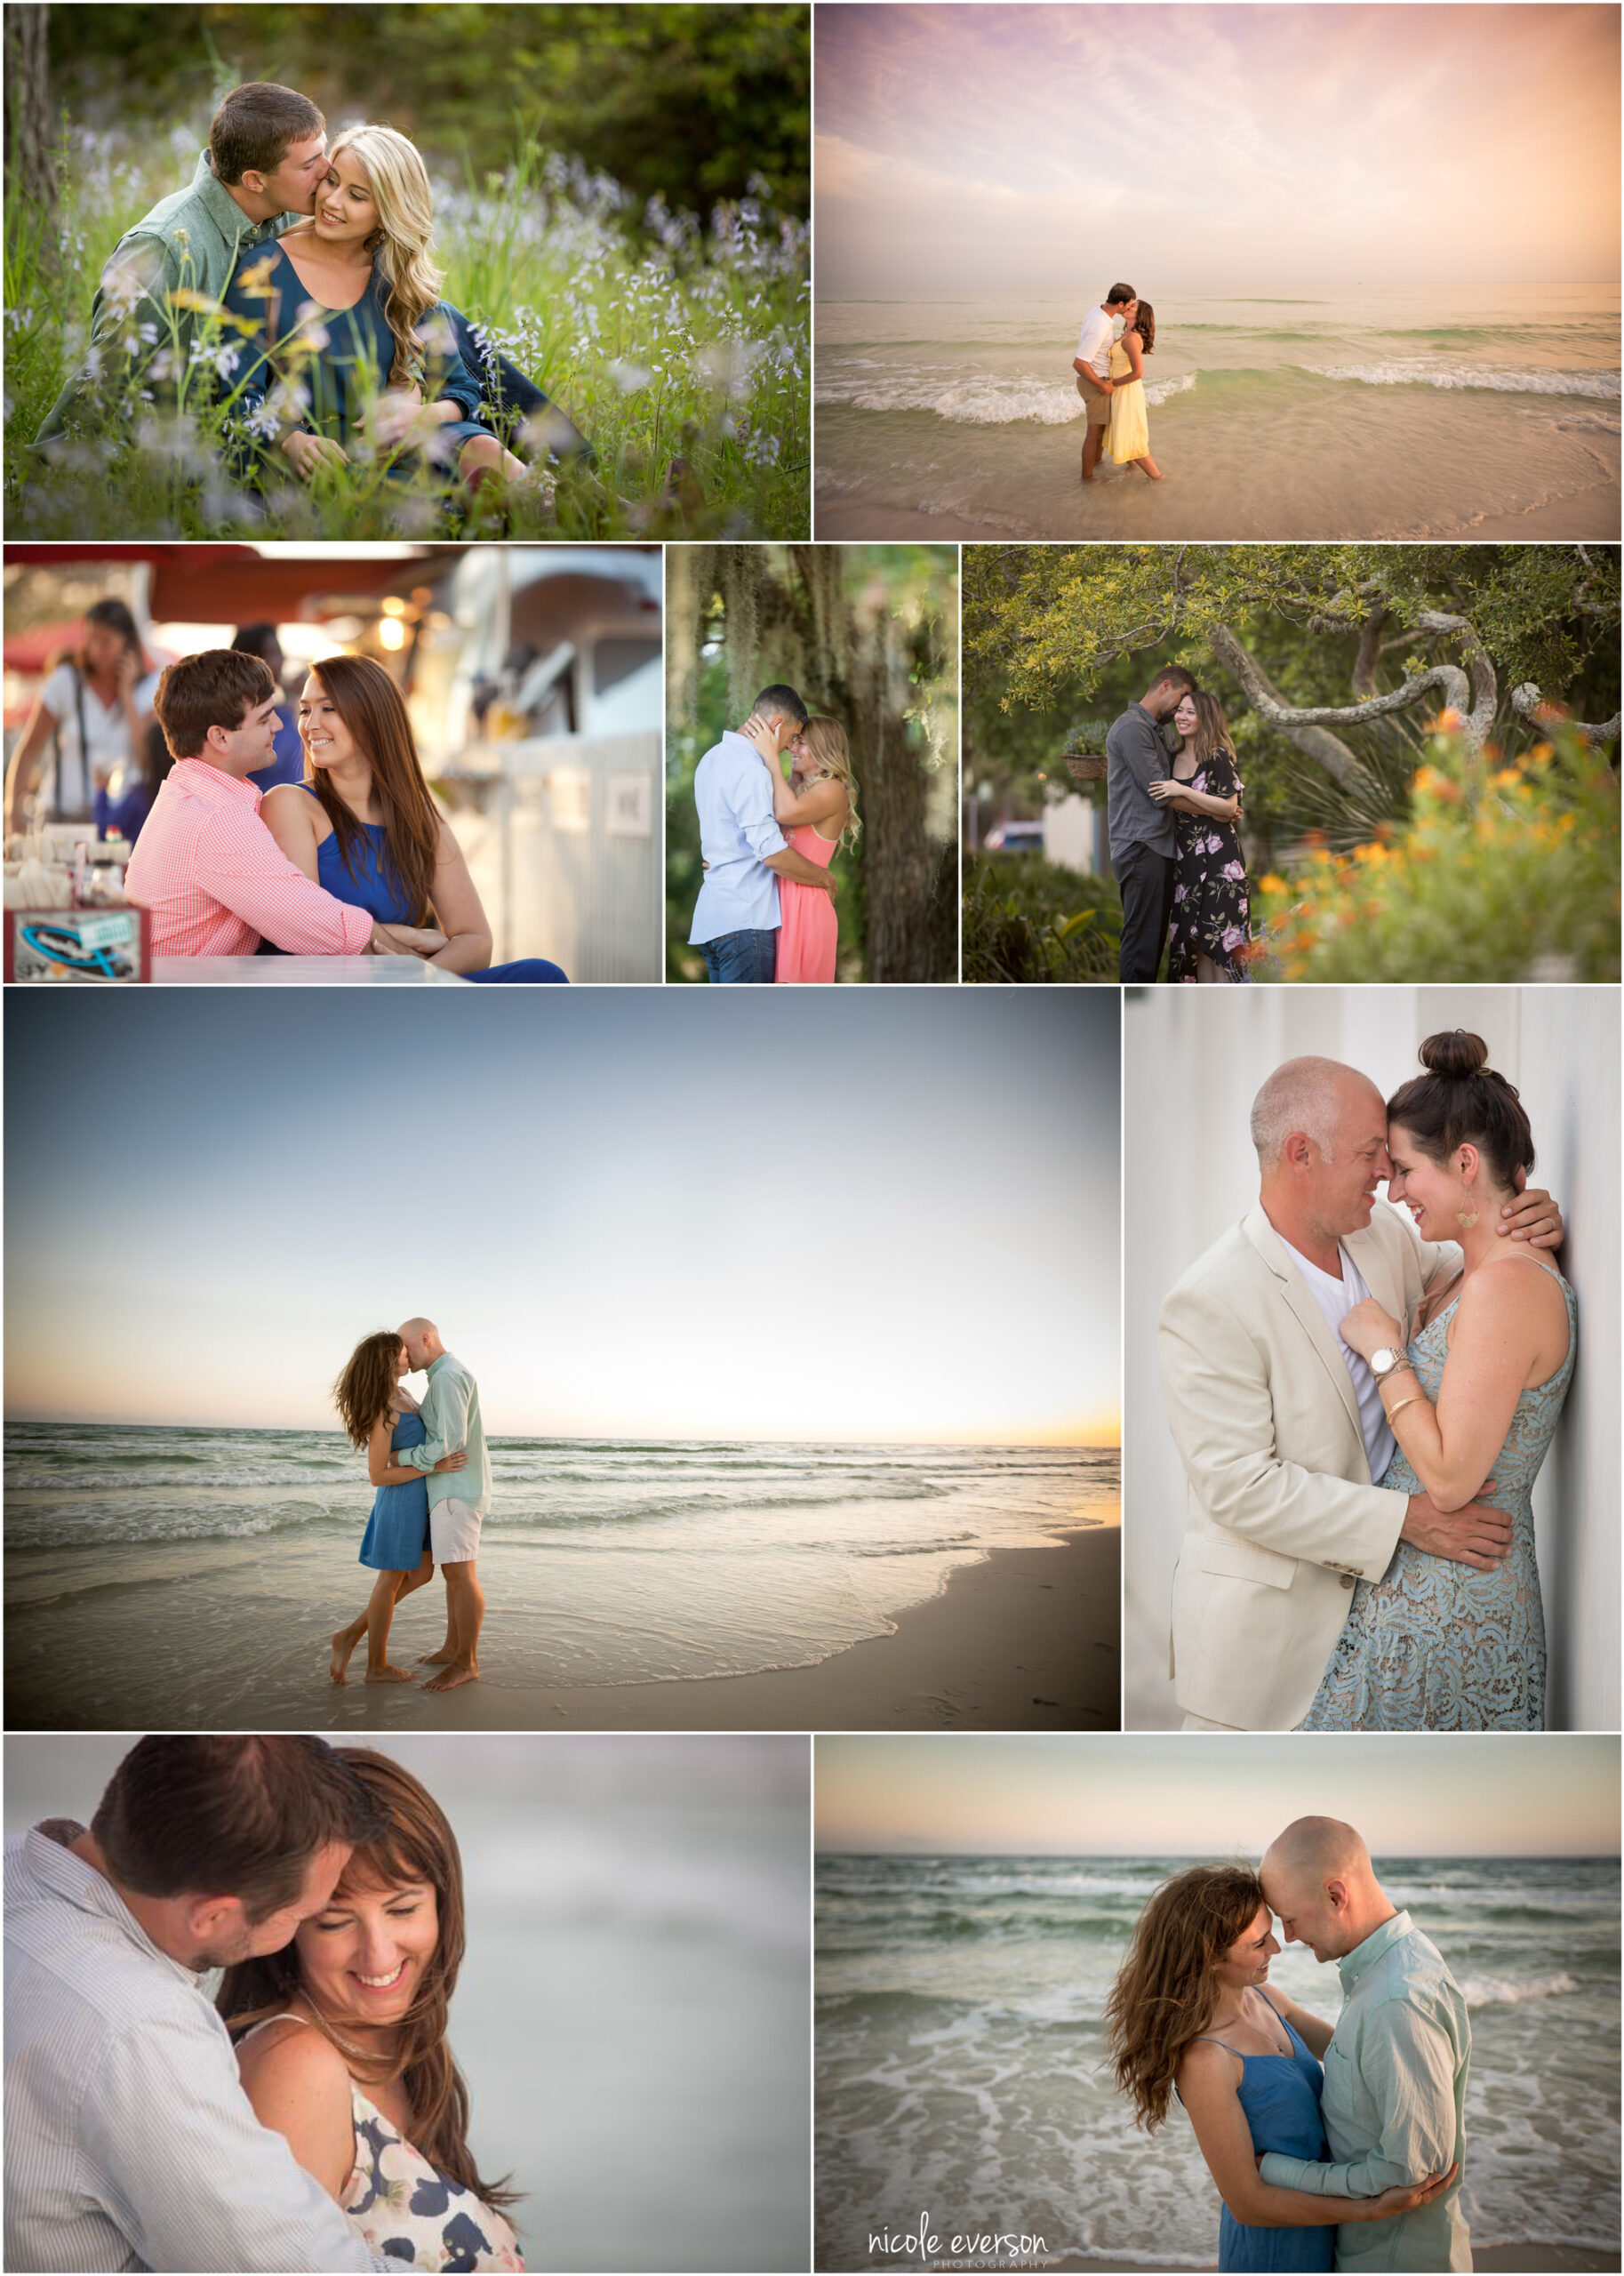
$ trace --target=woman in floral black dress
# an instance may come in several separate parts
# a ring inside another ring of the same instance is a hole
[[[1216,697],[1202,690],[1185,693],[1172,717],[1181,744],[1173,762],[1172,778],[1150,783],[1150,794],[1175,813],[1177,837],[1174,897],[1170,927],[1168,978],[1171,982],[1248,982],[1251,936],[1247,878],[1237,825],[1243,786],[1224,712]]]

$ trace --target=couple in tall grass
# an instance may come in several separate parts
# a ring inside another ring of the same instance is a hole
[[[200,394],[221,413],[220,440],[232,474],[249,489],[265,493],[283,480],[313,485],[358,464],[395,481],[428,466],[469,493],[487,482],[546,495],[548,461],[591,461],[591,450],[577,427],[442,297],[433,252],[433,197],[426,166],[413,144],[388,126],[351,126],[328,143],[322,113],[301,93],[266,82],[233,89],[220,104],[191,185],[162,200],[123,237],[103,271],[93,309],[90,357],[60,395],[36,439],[44,448],[103,424],[112,403],[164,393],[195,404]]]

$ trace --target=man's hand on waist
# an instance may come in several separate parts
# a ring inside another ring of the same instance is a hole
[[[1406,1517],[1398,1536],[1429,1555],[1462,1562],[1480,1571],[1494,1572],[1509,1552],[1515,1521],[1508,1513],[1476,1500],[1453,1513],[1440,1511],[1427,1494],[1410,1495]],[[1487,1479],[1479,1493],[1491,1491],[1495,1481]]]

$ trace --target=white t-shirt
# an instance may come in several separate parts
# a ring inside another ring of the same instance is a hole
[[[1081,325],[1076,352],[1077,359],[1087,363],[1100,379],[1108,378],[1110,352],[1114,338],[1114,321],[1104,308],[1097,305],[1087,312]]]
[[[90,813],[94,798],[94,771],[100,767],[113,774],[140,765],[141,754],[130,749],[130,737],[122,705],[116,702],[109,712],[89,684],[82,682],[76,697],[76,667],[65,661],[49,675],[40,692],[41,700],[58,723],[57,740],[63,777],[61,811],[69,816]],[[44,818],[52,818],[57,812],[56,761],[47,755],[38,780],[36,812]],[[138,717],[152,710],[160,675],[154,671],[136,682],[132,701]],[[90,754],[90,772],[87,775],[80,749],[78,722],[81,707]]]
[[[1396,1448],[1382,1405],[1379,1384],[1365,1359],[1340,1340],[1337,1333],[1343,1319],[1372,1294],[1348,1254],[1339,1246],[1342,1278],[1334,1278],[1286,1243],[1287,1248],[1327,1322],[1345,1361],[1356,1391],[1361,1428],[1372,1481],[1380,1483]]]

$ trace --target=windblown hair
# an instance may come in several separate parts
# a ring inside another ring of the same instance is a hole
[[[1166,2119],[1177,2066],[1183,2049],[1207,2027],[1218,2001],[1213,1966],[1249,1927],[1266,1901],[1257,1874],[1241,1864],[1189,1868],[1156,1889],[1139,1918],[1128,1951],[1106,2001],[1104,2019],[1116,2084],[1133,2102],[1135,2125],[1152,2134]]]
[[[373,797],[383,815],[385,866],[411,899],[412,926],[427,922],[440,832],[439,818],[422,772],[404,700],[388,672],[371,658],[339,654],[324,659],[312,671],[372,768]],[[305,778],[333,825],[341,861],[352,878],[357,874],[356,857],[366,849],[365,829],[307,752]]]
[[[443,276],[432,260],[433,202],[428,175],[420,153],[407,138],[386,125],[361,125],[343,130],[331,144],[330,160],[348,150],[363,167],[378,211],[380,228],[373,240],[386,317],[396,344],[389,383],[399,388],[424,381],[427,361],[420,332],[424,319],[440,300]]]
[[[1441,1164],[1463,1142],[1476,1147],[1500,1188],[1515,1190],[1516,1171],[1531,1169],[1536,1160],[1531,1126],[1515,1086],[1487,1064],[1487,1046],[1480,1037],[1459,1030],[1432,1035],[1421,1044],[1419,1055],[1428,1072],[1404,1084],[1387,1103],[1389,1121],[1407,1130],[1428,1158]]]
[[[1236,762],[1236,755],[1221,703],[1216,696],[1204,690],[1195,688],[1189,691],[1198,716],[1192,742],[1197,760],[1206,760],[1220,750]]]
[[[397,1379],[393,1370],[404,1349],[400,1335],[395,1331],[379,1331],[368,1335],[356,1347],[333,1385],[333,1400],[349,1441],[356,1449],[366,1447],[373,1426],[394,1405]]]
[[[384,1830],[355,1848],[331,1901],[337,1906],[348,1895],[427,1883],[436,1891],[438,1939],[388,2056],[368,2053],[347,2039],[341,2024],[324,2015],[302,1975],[296,1943],[277,1953],[237,1963],[226,1971],[216,2004],[235,2039],[260,2022],[286,2012],[296,1993],[362,2087],[401,2080],[412,2113],[411,2139],[424,2157],[493,2207],[512,2204],[518,2193],[481,2177],[468,2143],[468,2096],[446,2041],[448,2011],[466,1945],[462,1874],[457,1840],[445,1816],[421,1783],[393,1759],[365,1747],[337,1749],[378,1807]]]
[[[799,733],[818,773],[837,781],[844,789],[847,801],[847,815],[837,843],[844,844],[849,837],[854,845],[862,828],[857,809],[857,788],[850,757],[847,733],[841,723],[830,717],[814,717],[808,719]]]
[[[1155,338],[1155,316],[1152,305],[1140,299],[1130,328],[1139,333],[1143,354],[1148,355],[1153,351]]]

